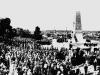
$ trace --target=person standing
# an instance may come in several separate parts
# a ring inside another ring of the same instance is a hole
[[[95,59],[94,62],[93,67],[94,65],[94,71],[96,71],[97,63],[97,59]]]
[[[87,75],[88,71],[88,67],[87,63],[84,67],[85,75]]]

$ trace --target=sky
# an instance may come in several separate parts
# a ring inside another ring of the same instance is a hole
[[[36,29],[34,28],[37,26],[39,26],[41,30],[54,30],[54,29],[58,30],[62,30],[71,29],[72,31],[73,27],[73,22],[75,22],[75,19],[76,11],[80,11],[81,15],[82,27],[83,30],[100,30],[100,0],[0,0],[0,17],[2,18],[9,17],[11,20],[11,25],[16,28],[16,27],[20,27],[26,29],[28,29],[32,31]]]

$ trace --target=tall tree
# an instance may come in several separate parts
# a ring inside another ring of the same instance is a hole
[[[12,30],[12,26],[10,25],[11,21],[10,18],[4,18],[0,20],[0,36],[2,36],[2,38],[11,38],[12,36],[12,32],[13,34]]]
[[[41,40],[42,39],[42,35],[39,27],[38,26],[35,28],[34,35],[34,39],[37,40]]]

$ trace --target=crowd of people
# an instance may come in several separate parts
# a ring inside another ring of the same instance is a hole
[[[25,40],[24,42],[22,41],[12,41],[18,43],[16,44],[8,45],[2,44],[0,46],[0,75],[90,75],[90,74],[99,75],[100,73],[100,53],[99,49],[93,48],[93,51],[92,48],[87,49],[83,49],[79,48],[73,49],[72,45],[71,48],[67,49],[61,48],[61,50],[57,50],[53,49],[53,46],[51,50],[41,49],[36,49],[35,50],[33,41],[29,41]],[[95,74],[94,73],[95,71]]]

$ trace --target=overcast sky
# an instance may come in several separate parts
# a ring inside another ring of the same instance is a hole
[[[14,27],[21,27],[25,29],[34,30],[36,26],[38,26],[42,29],[40,30],[49,30],[54,29],[65,30],[67,26],[67,29],[72,29],[73,23],[75,21],[75,17],[76,11],[80,11],[81,13],[81,17],[83,30],[100,30],[100,0],[0,0],[0,17],[3,18],[7,17],[11,18],[11,25]]]

